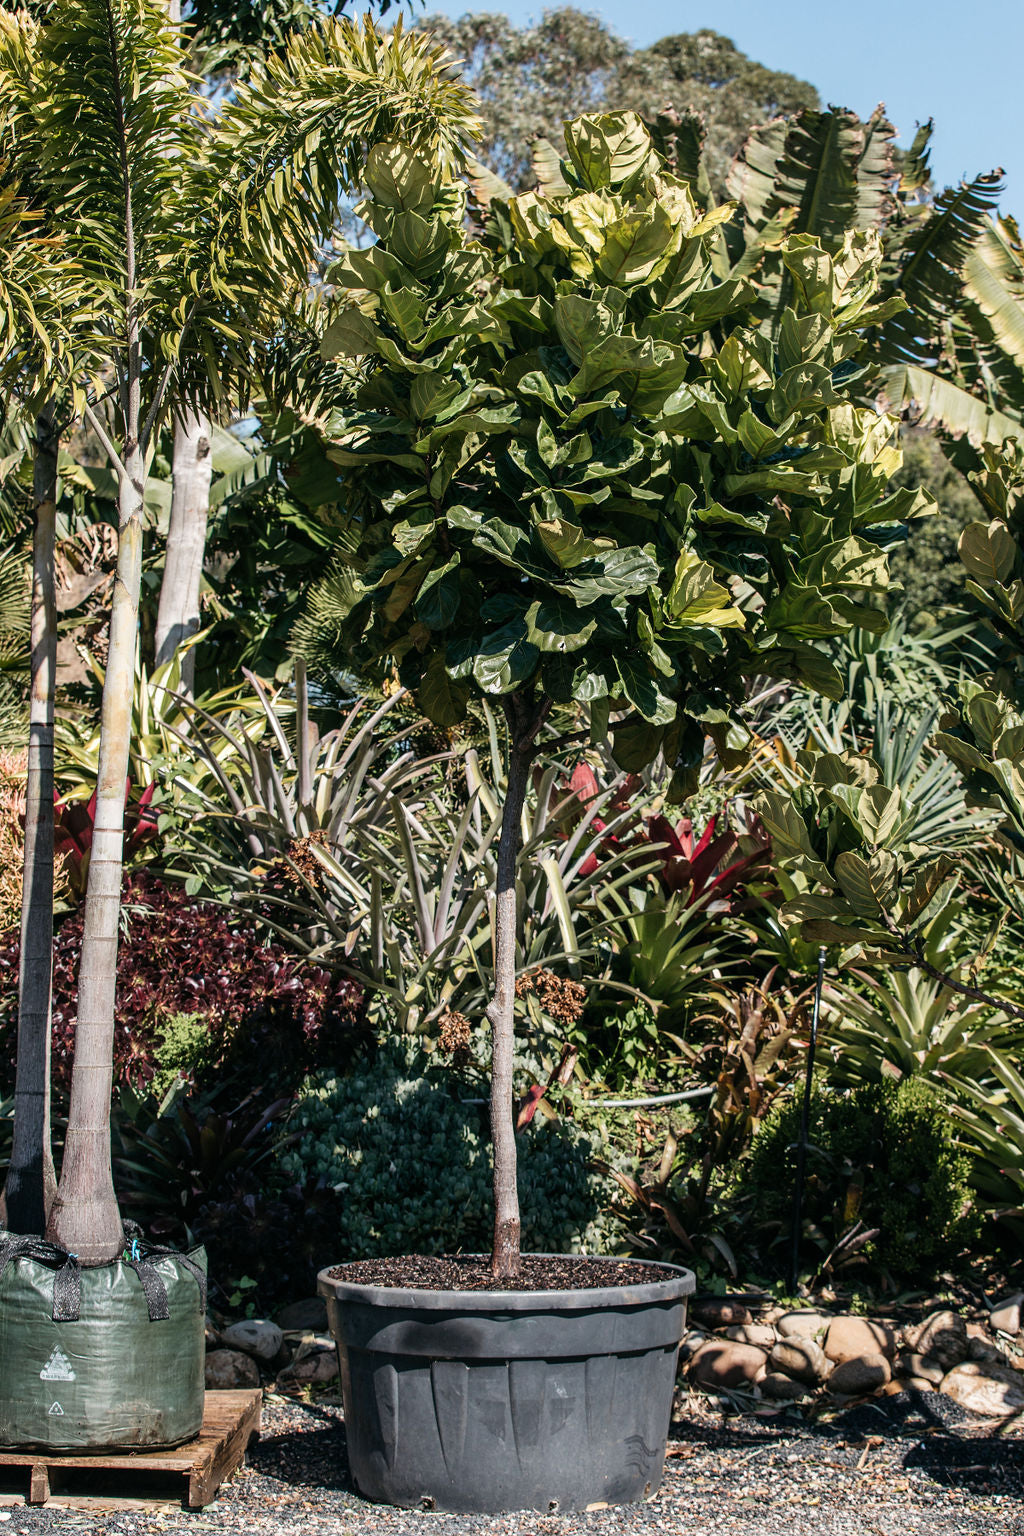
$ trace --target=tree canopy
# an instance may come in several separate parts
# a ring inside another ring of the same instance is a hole
[[[529,143],[537,134],[560,143],[562,121],[585,112],[630,109],[651,120],[667,105],[680,112],[692,110],[704,116],[707,132],[706,165],[717,195],[723,196],[727,169],[752,124],[820,104],[814,86],[791,75],[768,70],[742,53],[729,39],[709,29],[666,37],[647,49],[635,50],[597,18],[571,6],[546,10],[539,22],[519,29],[500,13],[472,13],[455,20],[432,14],[419,23],[463,61],[464,76],[481,97],[485,131],[481,155],[488,167],[520,189],[530,181]]]

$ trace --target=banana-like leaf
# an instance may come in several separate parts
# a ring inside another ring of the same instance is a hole
[[[915,423],[928,427],[935,427],[955,438],[966,438],[975,448],[984,443],[1000,446],[1008,437],[1015,437],[1021,433],[1021,421],[1003,411],[997,410],[949,379],[916,364],[907,362],[889,366],[884,371],[885,388],[891,409],[912,412]]]

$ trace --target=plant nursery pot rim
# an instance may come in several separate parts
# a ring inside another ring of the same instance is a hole
[[[601,1310],[617,1307],[639,1307],[672,1301],[694,1294],[697,1279],[691,1270],[673,1264],[645,1259],[630,1259],[634,1263],[670,1273],[667,1277],[638,1284],[572,1289],[510,1290],[451,1289],[445,1290],[416,1287],[384,1286],[332,1276],[331,1270],[347,1266],[332,1265],[320,1270],[317,1279],[317,1291],[325,1298],[386,1308],[454,1312],[517,1312]],[[564,1255],[534,1254],[535,1258],[556,1258]],[[485,1255],[468,1254],[461,1257],[479,1259]],[[601,1256],[589,1256],[599,1262]]]

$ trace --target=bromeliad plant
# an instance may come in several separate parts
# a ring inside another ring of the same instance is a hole
[[[597,739],[609,731],[620,766],[635,769],[663,752],[685,790],[709,733],[726,756],[742,756],[747,739],[736,710],[745,675],[789,678],[835,693],[841,682],[818,643],[853,624],[885,624],[863,596],[886,588],[886,557],[867,535],[921,509],[919,497],[884,492],[899,459],[894,421],[850,403],[861,330],[888,313],[873,305],[881,250],[875,234],[849,234],[831,252],[809,236],[790,240],[783,254],[792,289],[774,341],[753,323],[754,289],[744,277],[718,277],[717,231],[732,209],[700,210],[687,183],[669,172],[635,115],[583,118],[567,126],[560,182],[548,195],[525,194],[495,207],[483,241],[466,234],[463,189],[402,143],[375,146],[368,157],[364,214],[378,243],[343,256],[330,278],[347,296],[325,336],[325,352],[352,360],[355,408],[337,416],[331,455],[346,471],[348,503],[360,535],[351,568],[344,659],[366,675],[399,675],[429,717],[445,727],[461,719],[471,692],[499,700],[508,726],[508,777],[496,873],[492,1110],[495,1169],[494,1275],[517,1271],[520,1227],[511,1105],[517,905],[515,852],[538,734],[555,705],[589,702]]]

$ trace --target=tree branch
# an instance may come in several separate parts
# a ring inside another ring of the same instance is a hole
[[[98,437],[119,478],[127,475],[127,469],[111,438],[91,405],[86,403],[83,414]]]

